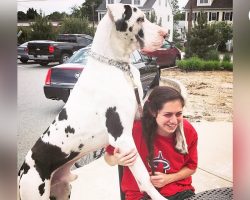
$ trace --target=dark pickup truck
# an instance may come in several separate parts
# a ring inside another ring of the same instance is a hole
[[[87,46],[92,43],[93,39],[91,36],[84,34],[59,34],[56,39],[56,41],[40,40],[41,41],[29,42],[28,45],[28,54],[34,56],[33,60],[37,61],[40,65],[44,66],[48,64],[50,62],[59,62],[60,64],[65,62],[73,53],[79,49]]]

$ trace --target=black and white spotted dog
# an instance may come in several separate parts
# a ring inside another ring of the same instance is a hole
[[[76,175],[71,174],[71,168],[74,163],[86,154],[102,148],[109,144],[119,147],[121,152],[126,152],[135,147],[132,137],[131,131],[138,107],[133,87],[136,86],[139,88],[140,97],[142,97],[142,90],[139,71],[133,66],[128,64],[130,54],[136,49],[142,48],[146,51],[151,51],[161,47],[166,32],[160,27],[147,21],[142,11],[137,8],[130,5],[118,4],[113,4],[108,6],[108,11],[99,24],[95,35],[87,65],[75,86],[67,102],[62,110],[52,123],[27,154],[18,175],[18,192],[21,200],[47,200],[51,199],[64,200],[70,199],[70,182],[76,179]],[[154,200],[165,200],[152,185],[147,171],[143,164],[142,160],[138,157],[135,164],[130,168],[137,181],[140,189],[146,192]]]

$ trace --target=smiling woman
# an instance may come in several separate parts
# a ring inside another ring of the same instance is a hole
[[[184,104],[184,97],[175,89],[168,86],[163,86],[154,88],[144,105],[142,120],[134,122],[133,133],[133,137],[138,151],[150,175],[151,182],[163,196],[172,200],[179,200],[187,198],[194,194],[194,188],[192,185],[191,175],[195,172],[197,165],[197,134],[195,130],[188,121],[183,119],[182,112]],[[143,193],[141,193],[131,172],[127,167],[125,167],[121,185],[122,189],[125,194],[126,200],[139,199],[150,199]],[[109,165],[114,165],[118,164],[124,166],[129,166],[133,165],[137,156],[137,151],[132,151],[125,154],[121,154],[118,148],[113,148],[109,145],[106,150],[105,159]],[[185,136],[188,146],[188,154],[182,153],[176,148],[177,140],[180,140],[179,133],[183,122]]]

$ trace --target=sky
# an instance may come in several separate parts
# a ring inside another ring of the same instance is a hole
[[[26,13],[26,11],[30,8],[34,8],[39,13],[40,13],[40,9],[42,10],[43,14],[47,15],[52,13],[56,11],[61,12],[65,12],[69,14],[70,14],[71,8],[75,6],[80,6],[86,0],[17,0],[17,11],[22,11]],[[188,0],[178,0],[179,2],[179,7],[181,8],[185,6]]]
[[[56,11],[61,12],[65,12],[69,14],[70,14],[71,8],[75,6],[80,6],[86,0],[17,0],[17,11],[22,11],[26,13],[26,11],[30,8],[34,8],[39,14],[40,12],[40,8],[44,14],[47,15],[52,13]]]

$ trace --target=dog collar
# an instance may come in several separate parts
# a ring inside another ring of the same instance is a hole
[[[131,79],[133,84],[135,94],[137,103],[138,105],[138,109],[140,114],[140,118],[142,115],[142,107],[140,99],[139,94],[138,88],[136,84],[132,72],[131,74],[130,66],[128,62],[118,61],[116,61],[112,59],[106,57],[98,54],[92,51],[90,51],[88,55],[97,60],[100,62],[102,62],[112,66],[114,66],[123,71],[126,72]]]
[[[110,65],[114,66],[120,69],[125,72],[130,72],[130,66],[128,62],[118,61],[112,60],[114,59],[108,58],[106,57],[96,53],[92,51],[89,52],[89,56],[90,56],[95,59],[99,61],[107,64]]]

